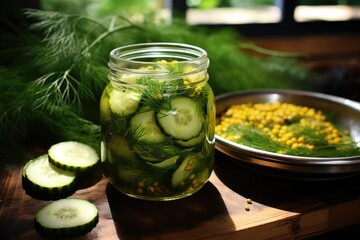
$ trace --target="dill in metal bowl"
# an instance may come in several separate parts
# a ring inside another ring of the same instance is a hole
[[[293,178],[317,180],[332,179],[360,173],[360,103],[347,99],[326,94],[307,91],[283,89],[257,89],[232,92],[216,96],[216,108],[217,124],[215,136],[216,140],[215,146],[217,150],[229,156],[233,160],[243,166],[254,168],[266,173],[273,172]]]
[[[216,128],[216,134],[231,141],[255,148],[282,154],[286,154],[300,156],[327,157],[334,157],[355,156],[360,154],[360,149],[351,138],[347,129],[341,129],[331,122],[331,116],[327,116],[320,110],[311,107],[284,102],[277,101],[273,103],[256,103],[250,102],[239,104],[235,104],[229,107],[226,112],[222,113]]]

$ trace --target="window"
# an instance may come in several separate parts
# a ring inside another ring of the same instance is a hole
[[[327,0],[317,1],[301,0],[296,7],[294,13],[294,19],[299,22],[312,21],[322,20],[323,21],[346,21],[360,18],[360,1],[343,0],[331,1]]]
[[[198,25],[203,25],[211,27],[218,27],[231,26],[238,29],[243,35],[254,36],[292,35],[318,33],[334,33],[359,32],[360,28],[358,26],[360,19],[360,0],[260,0],[184,0],[182,1],[172,0],[173,14],[179,14],[183,16],[189,24]]]
[[[257,0],[253,1],[247,0],[224,0],[220,1],[212,0],[188,0],[187,3],[188,8],[186,12],[186,19],[189,24],[235,24],[258,23],[275,23],[281,21],[281,12],[279,7],[270,0]],[[209,2],[213,4],[203,4]]]

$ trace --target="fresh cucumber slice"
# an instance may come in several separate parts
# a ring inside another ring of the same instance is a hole
[[[181,186],[191,175],[194,171],[200,160],[204,159],[204,155],[202,152],[198,152],[198,153],[187,156],[173,174],[172,179],[172,186],[175,187]]]
[[[22,169],[23,183],[25,190],[28,190],[34,193],[40,194],[44,196],[58,196],[72,192],[75,188],[76,176],[74,172],[65,171],[61,169],[57,168],[49,163],[48,155],[46,154],[29,161],[26,164]]]
[[[74,141],[64,141],[66,142],[61,142],[53,145],[49,148],[48,152],[49,158],[50,163],[51,163],[59,168],[69,171],[82,172],[86,171],[95,166],[99,161],[99,156],[93,148],[86,144]]]
[[[35,219],[35,225],[38,231],[44,235],[54,237],[66,237],[75,236],[86,233],[97,225],[99,216],[97,207],[93,204],[85,200],[79,199],[72,199],[62,199],[51,202],[46,205],[37,212]]]
[[[202,129],[204,120],[198,105],[196,101],[192,98],[184,97],[175,97],[170,102],[171,110],[164,108],[159,111],[157,115],[158,121],[161,127],[166,134],[171,136],[176,139],[183,140],[188,140],[194,138],[199,135]]]
[[[113,113],[118,115],[121,116],[127,116],[132,114],[136,112],[139,106],[140,101],[141,97],[141,93],[140,93],[129,88],[125,88],[117,89],[113,88],[109,93],[109,102],[110,108]]]
[[[130,126],[134,134],[134,137],[138,140],[145,141],[150,143],[154,143],[154,144],[162,142],[166,140],[166,136],[162,133],[157,124],[155,120],[155,112],[150,107],[146,106],[140,108],[138,112],[135,116],[131,118],[130,122]]]

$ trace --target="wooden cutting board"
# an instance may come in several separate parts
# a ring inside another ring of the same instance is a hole
[[[188,240],[195,239],[302,239],[329,231],[360,223],[360,176],[335,181],[311,182],[293,181],[274,178],[244,169],[234,164],[224,155],[218,153],[216,159],[216,166],[209,181],[204,188],[192,196],[184,199],[166,202],[155,202],[133,199],[118,192],[100,175],[92,182],[86,184],[69,197],[85,199],[91,201],[98,207],[100,216],[98,225],[90,232],[75,239],[184,239]],[[0,239],[41,239],[33,224],[35,213],[48,201],[35,198],[27,194],[22,188],[21,175],[21,165],[7,165],[0,169]],[[251,204],[246,200],[251,199]]]

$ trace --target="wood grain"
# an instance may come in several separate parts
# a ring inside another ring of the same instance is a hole
[[[243,168],[235,164],[222,154],[218,153],[216,159],[216,166],[208,183],[197,193],[190,197],[179,200],[166,202],[156,202],[133,199],[118,192],[100,175],[95,178],[96,180],[86,184],[69,197],[86,199],[94,203],[98,207],[100,215],[99,223],[92,231],[75,239],[188,239],[300,239],[305,238],[332,230],[360,223],[360,203],[359,176],[335,181],[315,182],[292,181],[268,176]],[[33,224],[35,213],[48,201],[35,198],[29,195],[23,190],[21,180],[21,166],[15,165],[7,165],[0,171],[0,239],[24,239],[29,240],[41,238],[35,230]],[[247,201],[248,197],[253,201],[250,205]],[[246,211],[245,206],[249,207],[250,211]]]

